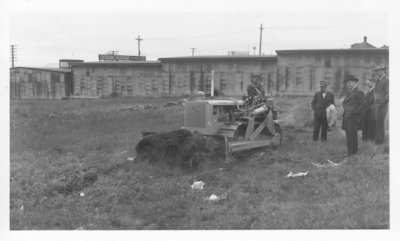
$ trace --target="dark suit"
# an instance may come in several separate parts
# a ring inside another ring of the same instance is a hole
[[[348,93],[345,98],[343,102],[343,107],[344,111],[343,118],[342,129],[346,131],[347,149],[347,154],[350,155],[357,154],[358,150],[358,137],[357,132],[361,129],[362,125],[361,121],[363,116],[363,112],[365,107],[365,96],[363,92],[359,90],[356,86],[352,92]]]
[[[321,130],[321,140],[325,141],[327,138],[327,132],[328,126],[326,112],[327,107],[332,104],[334,105],[334,96],[332,92],[326,91],[326,94],[324,98],[323,95],[321,91],[315,93],[314,97],[311,103],[312,108],[314,111],[314,123],[313,136],[313,140],[318,140],[320,128]]]
[[[374,106],[375,110],[376,130],[376,134],[375,143],[378,144],[382,144],[384,141],[385,133],[384,126],[384,122],[387,112],[388,108],[389,94],[389,80],[386,75],[381,76],[376,82],[374,93]]]
[[[375,120],[374,101],[374,97],[373,92],[374,94],[374,89],[370,89],[367,93],[365,97],[365,104],[363,120],[362,139],[363,141],[370,140],[374,140],[375,138],[375,130],[376,126]]]

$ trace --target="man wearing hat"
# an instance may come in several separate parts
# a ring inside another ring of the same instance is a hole
[[[261,79],[259,75],[252,75],[251,79],[251,83],[249,84],[247,88],[248,96],[255,97],[253,96],[258,96],[261,98],[263,98],[265,95],[265,91],[263,86],[261,83]]]
[[[251,79],[251,83],[248,85],[247,89],[248,97],[246,98],[246,102],[251,103],[249,104],[253,105],[257,104],[265,100],[265,91],[263,86],[261,83],[261,79],[259,75],[252,75]]]
[[[334,105],[334,94],[328,91],[327,90],[328,83],[325,81],[320,81],[320,91],[316,92],[313,99],[311,103],[311,106],[314,112],[314,120],[313,137],[313,141],[317,141],[319,137],[320,128],[321,130],[321,139],[322,141],[326,141],[327,137],[327,131],[328,127],[326,111],[327,107],[331,105],[332,104]]]
[[[387,112],[388,108],[389,96],[389,80],[385,73],[386,66],[381,65],[377,65],[373,70],[377,77],[375,84],[374,97],[374,106],[376,125],[376,131],[375,144],[383,144],[385,137],[384,122]]]
[[[361,129],[362,119],[363,114],[365,105],[365,97],[363,92],[358,89],[357,85],[358,79],[352,75],[347,75],[344,81],[347,89],[347,94],[343,102],[343,110],[344,108],[342,128],[346,132],[347,148],[347,156],[353,155],[358,153],[358,130]]]

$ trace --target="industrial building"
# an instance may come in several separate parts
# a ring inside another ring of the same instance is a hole
[[[169,94],[168,86],[165,86],[161,77],[161,61],[115,61],[107,62],[103,61],[101,62],[94,62],[72,63],[71,66],[73,74],[74,84],[74,95],[95,97],[96,96],[108,96],[113,94],[121,96],[160,96]]]
[[[372,73],[371,69],[378,64],[382,64],[388,67],[389,61],[389,49],[375,49],[335,49],[303,50],[284,50],[276,51],[278,57],[277,68],[277,77],[276,92],[283,92],[294,95],[309,95],[319,88],[319,81],[324,80],[331,84],[329,88],[336,94],[340,95],[344,87],[343,82],[346,75],[351,74],[360,79],[360,88],[365,80],[372,77]]]
[[[360,85],[365,80],[372,77],[371,69],[378,64],[389,65],[389,49],[386,45],[378,48],[368,43],[365,36],[363,42],[353,44],[347,49],[313,49],[291,50],[277,50],[275,55],[247,56],[235,55],[174,57],[160,58],[156,61],[145,61],[141,60],[127,61],[111,61],[85,62],[78,60],[60,60],[60,66],[59,73],[64,75],[59,79],[67,83],[71,73],[72,83],[64,86],[65,93],[53,94],[54,90],[47,95],[37,91],[39,87],[31,87],[22,83],[31,81],[50,83],[47,79],[56,79],[55,75],[47,75],[46,69],[33,73],[31,69],[11,68],[12,98],[42,98],[46,96],[53,98],[71,95],[93,97],[97,97],[113,95],[122,96],[193,96],[199,91],[210,93],[212,76],[214,81],[215,91],[219,96],[241,96],[246,94],[246,88],[250,81],[252,75],[259,75],[268,94],[280,94],[305,96],[312,95],[319,87],[319,81],[324,80],[330,83],[330,88],[336,95],[341,95],[343,91],[343,79],[349,73],[360,79]]]
[[[56,68],[42,68],[20,67],[10,68],[10,99],[60,99],[72,95],[73,91],[73,83],[70,69]]]

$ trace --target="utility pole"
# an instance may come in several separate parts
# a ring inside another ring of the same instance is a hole
[[[192,56],[194,56],[194,51],[197,49],[195,48],[191,48],[192,50]]]
[[[262,47],[262,31],[264,28],[263,29],[262,25],[261,23],[260,30],[260,36],[259,51],[259,55],[261,55]]]
[[[11,46],[10,50],[11,52],[11,56],[12,68],[14,68],[14,62],[16,62],[16,45],[11,45],[10,48]]]
[[[138,55],[139,57],[141,53],[140,50],[140,41],[144,40],[140,38],[140,35],[137,36],[139,37],[135,39],[138,41]]]

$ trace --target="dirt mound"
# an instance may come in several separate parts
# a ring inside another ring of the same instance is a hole
[[[206,161],[216,162],[221,160],[224,156],[224,148],[221,141],[213,138],[203,136],[199,133],[186,130],[178,130],[170,132],[148,135],[141,140],[135,147],[137,154],[137,160],[142,161],[147,161],[150,163],[162,162],[167,164],[172,167],[180,167],[184,169],[197,169],[203,165]]]

